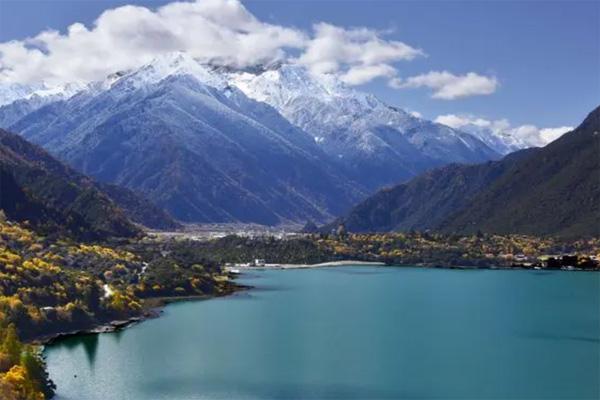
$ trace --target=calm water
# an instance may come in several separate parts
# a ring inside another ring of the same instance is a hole
[[[51,377],[58,385],[58,399],[144,399],[301,399],[494,398],[600,398],[600,273],[512,271],[461,271],[401,268],[345,267],[311,270],[261,271],[241,280],[258,288],[253,291],[227,298],[169,305],[163,316],[118,333],[72,338],[46,348]]]

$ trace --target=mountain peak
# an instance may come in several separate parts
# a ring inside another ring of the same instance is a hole
[[[228,85],[224,77],[208,65],[202,63],[186,52],[178,51],[164,54],[156,57],[150,62],[133,71],[117,76],[111,83],[116,82],[127,81],[137,88],[157,83],[170,76],[179,75],[188,75],[193,77],[202,83],[221,89]]]
[[[364,161],[370,164],[393,160],[391,165],[377,167],[387,172],[379,173],[375,179],[383,179],[383,184],[393,183],[421,169],[420,163],[427,163],[436,158],[443,161],[472,162],[497,157],[496,153],[473,136],[413,116],[403,110],[388,105],[371,94],[364,93],[348,86],[334,74],[315,74],[301,64],[286,63],[260,73],[236,72],[229,74],[230,81],[250,98],[267,103],[296,125],[312,135],[316,143],[333,157],[346,160],[351,164],[358,165]],[[430,160],[418,160],[417,153]],[[409,171],[397,166],[409,164]]]
[[[251,70],[243,70],[231,71],[228,75],[230,81],[248,96],[256,100],[268,103],[274,106],[286,104],[294,99],[299,97],[316,98],[322,101],[332,102],[334,98],[347,97],[353,97],[358,100],[373,96],[358,92],[348,87],[333,75],[329,74],[314,74],[306,67],[300,64],[279,62],[271,65],[258,67]]]
[[[85,85],[79,82],[67,83],[69,84],[51,86],[44,83],[36,84],[6,83],[0,83],[0,106],[6,105],[18,100],[35,98],[40,99],[48,99],[57,100],[69,98],[85,88]]]

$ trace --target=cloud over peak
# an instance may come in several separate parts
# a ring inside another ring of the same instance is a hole
[[[386,79],[393,86],[398,88],[427,86],[434,89],[434,98],[450,99],[493,92],[497,85],[496,79],[470,73],[461,77],[447,72],[433,72],[401,80],[398,76],[397,63],[425,56],[424,51],[400,41],[386,39],[387,33],[364,27],[345,28],[324,22],[317,23],[308,31],[261,21],[248,11],[239,0],[197,0],[188,2],[174,2],[154,9],[141,6],[128,5],[106,10],[89,26],[74,22],[64,33],[53,30],[44,31],[31,38],[0,43],[0,83],[45,83],[49,85],[100,80],[113,72],[135,68],[148,63],[162,54],[183,51],[202,62],[238,67],[245,67],[284,61],[305,65],[313,73],[335,74],[348,85],[361,85],[378,78]]]
[[[379,32],[366,28],[357,28],[347,29],[326,23],[319,23],[314,25],[314,36],[307,43],[305,50],[298,60],[299,63],[306,65],[315,73],[342,73],[342,79],[351,85],[365,83],[377,77],[391,77],[396,75],[396,69],[390,64],[402,60],[411,60],[424,54],[422,50],[414,48],[402,42],[396,41],[387,41],[381,38]]]
[[[98,80],[115,71],[137,67],[166,52],[183,51],[202,61],[237,67],[243,67],[283,60],[298,62],[307,66],[311,71],[319,73],[337,73],[350,85],[365,83],[377,77],[391,77],[397,74],[392,62],[412,59],[424,53],[400,41],[383,40],[379,32],[366,28],[347,29],[326,23],[315,24],[311,33],[294,28],[262,22],[253,15],[237,0],[197,0],[193,2],[174,2],[153,10],[145,7],[128,5],[104,11],[89,28],[79,22],[70,25],[65,34],[52,30],[41,32],[37,36],[25,40],[0,43],[0,81],[28,83],[44,81],[53,84],[75,81]],[[299,57],[291,57],[287,52],[294,48]]]
[[[84,81],[101,79],[112,72],[139,66],[166,52],[184,51],[207,62],[213,62],[236,66],[244,66],[284,58],[286,47],[303,47],[307,39],[304,33],[295,29],[261,22],[249,13],[238,0],[203,0],[192,2],[175,2],[153,10],[144,7],[127,5],[103,12],[90,29],[79,22],[69,26],[65,35],[55,31],[45,31],[32,38],[21,41],[12,41],[0,44],[0,77],[1,81],[62,83],[75,80]]]

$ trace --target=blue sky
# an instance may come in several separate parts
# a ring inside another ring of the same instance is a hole
[[[387,79],[379,78],[360,86],[394,105],[417,111],[431,119],[443,114],[473,115],[493,120],[507,118],[513,126],[534,124],[540,127],[575,126],[600,102],[600,2],[554,1],[474,1],[468,2],[441,1],[243,1],[246,9],[261,21],[310,32],[314,23],[323,22],[346,28],[365,27],[378,31],[382,39],[401,42],[424,51],[427,56],[391,62],[401,79],[437,71],[447,71],[460,76],[470,72],[497,79],[498,83],[493,94],[464,97],[448,100],[431,98],[432,90],[426,87],[398,89],[390,87]],[[14,1],[0,0],[0,42],[19,40],[37,35],[41,30],[54,29],[64,33],[69,25],[79,21],[89,27],[103,10],[133,3],[155,8],[168,1]]]

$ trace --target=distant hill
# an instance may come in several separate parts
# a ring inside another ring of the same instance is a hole
[[[100,190],[96,183],[59,162],[38,146],[29,143],[16,135],[0,129],[0,207],[9,219],[20,221],[28,221],[34,225],[47,231],[64,230],[71,235],[84,239],[96,239],[110,236],[131,237],[140,233],[140,229],[130,222],[123,210],[118,207],[107,194]],[[128,208],[138,208],[147,207],[149,213],[153,208],[140,199],[134,201],[135,195],[129,192],[125,195],[120,190],[114,189],[120,196],[128,198]],[[161,223],[176,223],[171,219],[167,219]],[[154,207],[158,216],[162,212]]]
[[[429,171],[401,185],[380,191],[357,206],[346,216],[329,225],[327,229],[343,223],[349,231],[402,231],[427,229],[466,233],[479,231],[502,233],[517,233],[566,236],[599,235],[600,223],[600,137],[597,133],[600,129],[600,108],[596,108],[578,128],[543,148],[529,149],[510,154],[501,160],[473,165],[461,165],[455,164]]]

